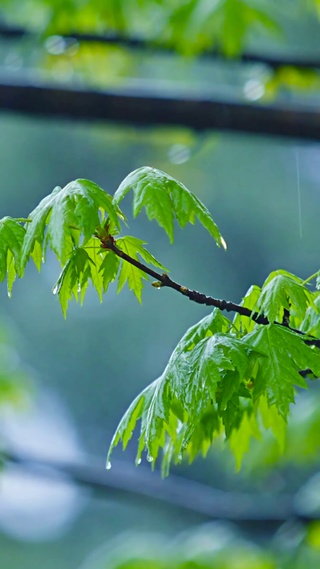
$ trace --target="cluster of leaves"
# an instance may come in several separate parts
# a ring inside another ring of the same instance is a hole
[[[310,291],[299,278],[285,271],[276,271],[269,276],[261,289],[256,286],[250,288],[241,305],[256,314],[263,313],[270,322],[265,325],[257,324],[253,319],[237,314],[232,322],[217,309],[186,332],[174,351],[163,374],[140,394],[133,402],[121,421],[113,439],[110,451],[121,441],[125,449],[139,418],[141,425],[136,463],[141,461],[142,452],[146,449],[148,461],[154,463],[161,447],[163,455],[162,464],[163,475],[167,475],[171,461],[180,462],[185,454],[191,462],[199,452],[205,456],[214,439],[223,436],[229,442],[239,469],[244,453],[248,450],[251,437],[261,438],[265,429],[271,429],[282,449],[285,441],[286,425],[291,404],[295,401],[296,388],[308,387],[304,374],[314,378],[320,375],[320,348],[306,344],[306,336],[294,330],[305,330],[308,334],[319,326],[320,316],[317,308],[319,293]],[[290,325],[281,325],[284,316],[290,307]]]
[[[27,219],[13,219],[7,216],[0,221],[0,282],[7,278],[9,296],[16,276],[22,277],[28,261],[32,258],[39,270],[49,248],[54,252],[62,267],[61,273],[53,290],[59,297],[64,316],[71,298],[83,300],[90,280],[101,300],[110,283],[117,279],[119,292],[126,283],[140,301],[143,287],[143,280],[148,278],[147,274],[117,256],[108,248],[107,240],[117,238],[117,247],[132,259],[138,261],[139,257],[144,261],[162,270],[166,270],[145,247],[145,241],[129,235],[118,237],[125,218],[118,205],[132,187],[134,195],[133,204],[133,213],[135,217],[144,207],[149,220],[155,219],[165,230],[172,242],[174,237],[173,228],[174,218],[183,227],[189,222],[193,224],[197,218],[213,237],[217,244],[225,247],[225,243],[209,212],[196,196],[189,191],[184,185],[158,170],[145,167],[132,172],[122,183],[113,197],[108,194],[92,181],[81,179],[71,182],[63,188],[57,187],[31,212]]]
[[[247,36],[254,30],[279,33],[280,28],[275,15],[275,3],[265,7],[257,0],[220,0],[213,2],[206,0],[189,0],[182,3],[177,0],[114,0],[107,2],[96,0],[89,2],[54,0],[26,0],[23,6],[14,0],[1,0],[0,5],[8,18],[28,26],[37,28],[48,33],[66,33],[74,31],[99,32],[115,30],[133,35],[137,34],[152,38],[153,42],[171,46],[180,52],[194,54],[216,46],[230,56],[239,53]],[[36,18],[30,19],[30,14],[36,14]]]
[[[163,473],[167,474],[172,461],[179,462],[186,454],[191,462],[199,452],[205,455],[216,437],[225,437],[235,455],[238,468],[252,436],[260,438],[265,429],[271,429],[282,448],[289,410],[295,399],[295,389],[307,387],[306,377],[320,377],[320,350],[315,340],[320,331],[319,292],[308,289],[308,283],[285,271],[276,271],[269,276],[262,287],[252,286],[236,311],[233,323],[218,308],[186,332],[174,351],[163,374],[135,399],[121,421],[111,444],[110,452],[121,440],[125,449],[137,424],[141,420],[136,463],[140,463],[144,450],[153,466],[161,448]],[[133,236],[120,236],[121,227],[126,221],[119,204],[132,188],[133,194],[133,216],[137,216],[144,207],[149,220],[155,219],[173,242],[175,219],[182,227],[198,219],[219,246],[227,246],[206,207],[184,185],[163,172],[145,166],[128,175],[112,197],[93,182],[81,179],[70,183],[64,188],[56,187],[51,194],[44,198],[25,220],[6,217],[0,220],[0,280],[8,279],[8,291],[10,295],[15,278],[23,276],[28,260],[33,259],[39,270],[49,247],[63,267],[53,291],[59,297],[64,317],[72,297],[83,302],[88,285],[92,283],[101,301],[111,282],[117,280],[118,292],[127,284],[140,302],[144,279],[151,273],[159,278],[158,285],[171,286],[185,295],[189,290],[168,279],[167,273],[157,273],[141,262],[150,264],[162,271],[166,270],[145,247],[145,242]]]
[[[256,32],[281,36],[282,29],[276,2],[262,3],[258,0],[188,0],[184,2],[177,0],[118,0],[82,2],[78,0],[25,0],[22,5],[18,0],[0,0],[0,8],[3,14],[8,20],[48,34],[66,34],[78,31],[99,33],[113,31],[150,38],[152,42],[172,47],[178,51],[189,54],[197,54],[209,49],[216,48],[230,56],[239,55],[246,39]],[[294,6],[297,17],[307,11],[319,15],[319,0],[302,0]],[[288,9],[293,9],[288,2]]]

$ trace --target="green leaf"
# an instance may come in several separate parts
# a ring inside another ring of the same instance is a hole
[[[141,301],[141,295],[143,287],[143,279],[148,280],[148,275],[136,267],[125,260],[121,260],[121,264],[118,282],[118,293],[122,289],[125,283],[127,282],[129,289],[133,291],[140,303]],[[126,236],[117,240],[117,245],[120,249],[134,260],[139,261],[138,255],[148,262],[159,268],[166,270],[155,258],[143,246],[146,242],[131,236]]]
[[[261,289],[256,285],[252,285],[244,296],[240,305],[254,312],[258,302],[261,293]],[[248,333],[253,330],[255,326],[255,322],[251,318],[247,316],[243,316],[237,313],[234,318],[233,323],[236,329],[237,329],[242,333]]]
[[[147,250],[146,250],[144,246],[147,242],[132,236],[127,236],[123,238],[126,240],[127,245],[130,245],[142,259],[148,263],[153,265],[158,268],[164,271],[168,272],[168,269],[164,266]],[[120,240],[118,240],[117,243],[118,245]]]
[[[219,309],[215,308],[212,312],[186,331],[174,351],[178,357],[180,352],[189,351],[204,338],[212,336],[215,333],[231,331],[231,323],[229,319],[224,316]]]
[[[12,287],[17,274],[20,278],[23,274],[23,271],[21,267],[21,250],[25,234],[25,230],[20,223],[8,216],[0,219],[0,283],[8,276],[7,285],[8,295],[11,296]]]
[[[110,283],[114,281],[117,277],[120,264],[120,259],[112,251],[108,251],[105,256],[99,270],[100,271],[103,283],[103,291],[106,292],[108,288]]]
[[[189,222],[193,224],[197,218],[216,241],[217,245],[226,248],[225,242],[209,212],[199,199],[193,194],[181,183],[162,171],[148,167],[142,167],[129,174],[123,181],[115,193],[113,200],[117,206],[132,188],[134,194],[133,201],[133,214],[135,218],[144,206],[147,215],[150,220],[155,219],[168,235],[171,242],[174,240],[174,219],[176,218],[182,228]]]
[[[101,249],[99,242],[96,238],[91,238],[87,243],[84,249],[87,253],[90,264],[90,276],[92,283],[98,294],[100,302],[102,302],[104,289],[104,282],[101,267],[102,264],[106,255],[105,251]]]
[[[236,461],[236,469],[240,470],[244,454],[248,452],[250,445],[250,441],[252,437],[253,437],[259,440],[261,437],[261,432],[258,424],[256,415],[252,412],[244,412],[241,422],[237,428],[232,430],[232,432],[228,441],[229,446],[235,457]]]
[[[306,286],[302,285],[303,281],[294,275],[282,270],[272,272],[266,280],[262,288],[256,307],[258,311],[266,316],[270,322],[276,321],[281,322],[284,315],[284,310],[290,311],[292,310],[303,319],[306,311],[309,306],[314,306],[314,300],[313,295]]]
[[[271,429],[276,440],[279,446],[279,451],[282,455],[285,449],[287,426],[286,422],[278,411],[276,405],[270,406],[266,397],[260,396],[258,403],[259,407],[258,407],[262,422],[265,429]]]
[[[316,337],[320,337],[320,293],[314,293],[314,306],[309,306],[300,325],[300,329],[306,334],[309,334]]]
[[[250,355],[256,352],[243,342],[226,334],[218,333],[202,340],[197,344],[188,357],[189,377],[179,376],[179,368],[174,369],[174,381],[180,384],[177,390],[177,395],[184,405],[190,416],[195,416],[200,410],[199,406],[208,403],[205,399],[199,401],[199,393],[203,390],[211,400],[217,400],[221,410],[225,410],[227,404],[234,392],[238,390],[240,383],[244,380],[251,369]],[[219,388],[219,398],[215,397]],[[234,372],[229,375],[229,371]]]
[[[65,264],[74,247],[80,244],[85,245],[94,234],[97,228],[107,220],[112,224],[113,228],[120,229],[120,223],[119,219],[123,219],[123,215],[119,209],[112,204],[112,198],[96,184],[88,180],[79,179],[71,182],[63,188],[56,187],[50,195],[44,198],[36,208],[31,212],[26,230],[26,234],[22,250],[22,267],[24,267],[28,259],[36,247],[40,245],[42,250],[42,257],[44,256],[47,245],[55,252],[61,264]]]
[[[245,337],[244,340],[258,350],[264,353],[266,357],[259,362],[255,372],[253,396],[256,400],[261,394],[266,394],[269,406],[275,405],[282,417],[286,420],[288,415],[290,404],[294,402],[295,385],[303,388],[307,387],[306,380],[300,375],[299,370],[311,369],[315,375],[320,376],[320,351],[306,344],[304,337],[297,334],[282,326],[271,324],[256,329]]]
[[[74,297],[77,301],[79,296],[82,305],[90,279],[97,292],[101,303],[104,294],[107,290],[110,283],[115,280],[119,267],[119,258],[111,251],[107,251],[100,248],[99,242],[96,238],[92,238],[85,247],[75,248],[62,271],[53,290],[54,294],[58,295],[65,318],[69,301]]]
[[[59,296],[61,306],[65,319],[69,301],[74,297],[77,302],[80,293],[80,301],[83,302],[85,292],[88,285],[88,281],[91,276],[91,265],[88,254],[83,248],[76,248],[68,260],[61,273],[53,289],[53,293]]]
[[[136,462],[140,462],[142,453],[145,448],[150,462],[154,463],[161,447],[163,451],[163,473],[167,472],[172,461],[180,462],[184,451],[192,461],[198,452],[207,453],[214,436],[219,436],[224,424],[228,425],[225,432],[229,434],[234,426],[238,425],[241,414],[240,386],[250,375],[256,359],[262,356],[249,344],[222,332],[232,325],[216,308],[213,313],[188,330],[174,351],[162,376],[145,389],[134,401],[122,419],[111,444],[108,461],[112,450],[122,439],[124,447],[130,438],[138,420],[141,419],[140,435]],[[229,414],[236,404],[236,413]]]
[[[102,302],[103,294],[107,292],[109,284],[115,280],[117,276],[120,262],[120,260],[113,252],[101,248],[99,242],[96,238],[92,238],[84,248],[88,256],[90,263],[90,279],[99,296],[100,302]]]

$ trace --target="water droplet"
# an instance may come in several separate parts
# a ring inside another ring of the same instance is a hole
[[[244,94],[247,99],[254,101],[260,99],[265,93],[265,88],[262,82],[257,79],[249,79],[245,84],[243,88]]]
[[[227,244],[223,237],[221,235],[220,239],[222,247],[226,250],[227,248]]]
[[[110,461],[107,461],[106,465],[106,469],[109,470],[111,469],[112,465]]]
[[[58,286],[57,284],[53,287],[52,291],[55,296],[58,292]]]
[[[184,163],[188,161],[190,159],[191,153],[191,149],[186,146],[182,144],[174,144],[169,148],[168,153],[168,157],[171,162],[171,163],[179,165]]]
[[[65,39],[61,36],[55,35],[48,37],[46,41],[45,42],[45,47],[50,54],[55,55],[60,55],[65,52],[65,51],[67,47],[67,43]]]
[[[136,464],[137,466],[141,464],[141,458],[137,458],[136,460]]]
[[[12,295],[11,291],[8,291],[8,297],[11,298],[12,296]]]
[[[177,458],[178,462],[181,462],[183,458],[182,453],[179,453]]]
[[[147,455],[147,461],[149,462],[153,462],[154,459],[153,458],[151,455]]]

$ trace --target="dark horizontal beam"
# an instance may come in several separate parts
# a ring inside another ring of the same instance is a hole
[[[58,117],[73,120],[103,121],[141,126],[181,126],[202,131],[207,130],[229,131],[313,140],[320,140],[320,111],[302,106],[294,105],[287,106],[280,104],[266,105],[219,99],[212,96],[203,96],[197,97],[176,92],[169,94],[151,89],[136,88],[101,90],[77,88],[67,88],[47,83],[36,82],[37,84],[24,80],[6,81],[0,78],[0,109],[4,110],[54,118]]]
[[[159,472],[152,473],[150,469],[142,466],[137,467],[124,461],[113,460],[112,470],[105,471],[104,462],[87,457],[85,462],[60,462],[55,460],[41,459],[13,452],[5,452],[3,456],[5,463],[11,463],[17,465],[22,469],[39,476],[53,476],[57,473],[66,477],[79,485],[94,491],[105,497],[113,499],[133,499],[138,498],[140,505],[142,498],[149,502],[167,505],[205,518],[230,520],[235,522],[246,523],[252,522],[262,524],[265,529],[266,524],[278,524],[294,517],[306,522],[316,518],[303,515],[294,506],[294,495],[285,494],[279,495],[249,494],[238,492],[228,492],[216,489],[204,484],[171,474],[166,480],[160,478]]]
[[[272,55],[245,51],[232,58],[228,57],[223,53],[216,49],[210,49],[198,55],[201,57],[217,59],[227,62],[234,60],[244,63],[252,64],[256,63],[260,64],[264,64],[271,68],[276,69],[283,67],[294,67],[302,69],[320,69],[320,52],[318,56],[298,57],[290,55],[282,55],[278,54]],[[108,32],[103,34],[71,32],[68,34],[57,34],[67,40],[75,40],[81,43],[96,43],[122,46],[133,50],[135,49],[152,52],[176,53],[174,49],[158,41],[147,39],[142,37],[123,35],[113,32]],[[18,39],[26,37],[31,37],[35,39],[39,36],[33,32],[18,26],[8,26],[0,23],[0,36],[9,39]]]

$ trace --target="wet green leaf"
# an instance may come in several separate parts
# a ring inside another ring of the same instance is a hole
[[[196,219],[204,226],[219,246],[221,245],[226,248],[225,242],[209,212],[202,202],[181,183],[162,171],[148,167],[142,167],[129,174],[123,181],[115,193],[114,198],[114,203],[118,205],[121,201],[132,188],[133,192],[133,213],[136,217],[144,207],[147,215],[150,220],[155,219],[168,235],[171,242],[174,240],[174,219],[176,219],[182,228],[189,222],[193,224]]]

